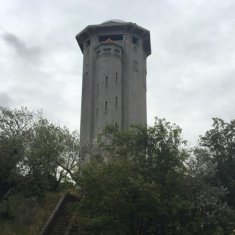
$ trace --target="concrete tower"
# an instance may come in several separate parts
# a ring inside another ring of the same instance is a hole
[[[97,135],[107,124],[116,123],[122,129],[126,129],[131,125],[135,124],[146,125],[146,70],[146,58],[151,54],[150,35],[149,31],[133,23],[116,20],[112,20],[96,25],[89,25],[76,36],[77,41],[83,54],[83,76],[82,95],[81,118],[80,136],[81,146],[87,145],[92,145]]]

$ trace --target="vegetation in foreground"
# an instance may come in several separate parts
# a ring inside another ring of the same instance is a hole
[[[70,190],[81,195],[81,199],[74,209],[75,215],[72,222],[79,228],[80,234],[234,234],[235,220],[235,120],[227,123],[220,119],[213,119],[213,127],[202,136],[197,147],[190,150],[181,136],[181,128],[162,119],[156,119],[154,126],[148,128],[134,127],[127,131],[120,131],[114,126],[108,126],[99,137],[98,142],[100,154],[93,155],[88,163],[80,165],[81,158],[77,133],[70,133],[68,129],[55,126],[43,117],[41,113],[33,113],[24,108],[17,110],[11,110],[1,107],[0,117],[0,234],[38,234],[50,212],[63,192]]]

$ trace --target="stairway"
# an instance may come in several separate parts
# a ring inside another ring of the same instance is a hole
[[[70,224],[72,217],[72,209],[74,205],[79,199],[75,196],[71,194],[65,194],[59,201],[56,206],[46,223],[40,235],[68,235],[77,234],[76,229],[77,228],[72,227]]]

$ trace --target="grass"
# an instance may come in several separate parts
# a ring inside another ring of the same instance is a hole
[[[22,202],[22,198],[17,198],[16,194],[10,203],[12,203],[12,210],[13,216],[11,220],[0,220],[0,235],[38,235],[49,216],[60,198],[65,192],[58,192],[54,193],[50,192],[51,193],[47,193],[45,197],[41,203],[36,205],[35,204],[31,204],[26,201]]]

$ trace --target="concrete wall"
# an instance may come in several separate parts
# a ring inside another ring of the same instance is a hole
[[[128,127],[133,124],[137,124],[146,125],[146,77],[145,73],[146,57],[142,47],[142,41],[139,37],[137,45],[131,43],[132,37],[131,33],[129,36],[129,45],[127,49],[125,54],[127,54],[129,58],[129,65],[127,69],[129,71],[127,79],[128,81],[128,96],[129,98],[127,102],[129,106],[128,113]]]
[[[110,44],[104,44],[96,47],[96,78],[95,101],[95,105],[96,111],[94,123],[95,123],[94,134],[94,138],[107,124],[116,123],[122,129],[122,60],[122,48],[118,46]]]

